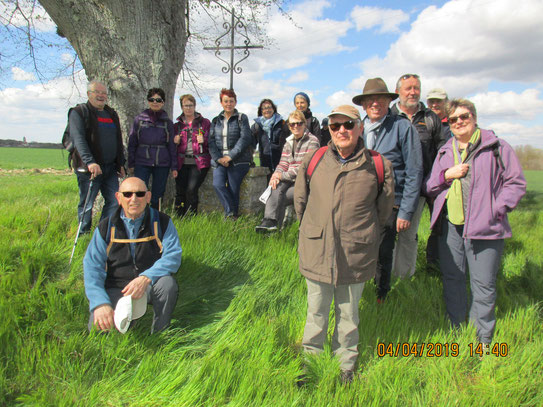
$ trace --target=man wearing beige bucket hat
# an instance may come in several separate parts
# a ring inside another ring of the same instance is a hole
[[[411,220],[417,206],[423,174],[421,144],[415,128],[409,120],[390,113],[389,104],[398,97],[397,93],[389,92],[385,82],[380,78],[373,78],[366,81],[362,94],[353,97],[353,103],[363,106],[366,113],[363,136],[366,147],[377,151],[385,157],[392,163],[395,182],[395,197],[394,208],[382,231],[377,274],[377,299],[379,303],[383,302],[390,289],[390,282],[394,247],[397,233],[409,229]]]

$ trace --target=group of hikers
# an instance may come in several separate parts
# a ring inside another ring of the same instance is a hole
[[[264,216],[256,232],[274,232],[281,228],[287,205],[293,205],[299,225],[299,269],[307,284],[307,317],[302,342],[305,353],[322,353],[327,336],[330,308],[334,302],[335,325],[331,346],[339,361],[343,383],[350,383],[355,376],[359,336],[359,302],[366,282],[375,278],[377,304],[384,304],[391,289],[391,271],[403,279],[414,275],[417,256],[417,231],[425,204],[432,215],[426,253],[428,271],[441,273],[446,311],[452,327],[459,328],[468,319],[476,328],[478,342],[488,350],[495,330],[496,282],[505,240],[512,235],[507,216],[525,194],[526,182],[513,148],[491,131],[478,128],[475,104],[466,99],[449,100],[444,89],[432,89],[427,95],[428,108],[421,100],[421,78],[414,73],[400,76],[392,93],[381,78],[367,79],[361,94],[352,97],[352,104],[334,107],[321,124],[311,113],[309,96],[301,91],[294,96],[295,110],[284,119],[271,99],[262,99],[252,127],[247,116],[236,109],[237,95],[232,89],[222,89],[219,96],[223,110],[210,121],[196,111],[196,99],[190,94],[180,96],[182,113],[173,124],[164,110],[165,91],[154,87],[147,92],[148,108],[135,118],[128,140],[128,170],[125,159],[118,114],[106,104],[109,92],[103,82],[91,81],[88,86],[88,102],[70,110],[68,128],[75,148],[72,157],[80,192],[78,211],[82,233],[90,232],[92,204],[100,190],[105,200],[102,214],[83,261],[85,289],[90,305],[89,329],[127,331],[130,321],[143,315],[149,302],[154,310],[152,333],[168,328],[177,299],[178,286],[174,275],[180,266],[182,252],[176,228],[169,216],[158,210],[170,172],[176,183],[175,214],[182,216],[198,213],[198,189],[213,166],[213,185],[223,207],[225,219],[236,220],[239,216],[240,186],[253,161],[253,152],[258,149],[260,165],[269,169]],[[299,387],[307,383],[304,372],[296,379]],[[467,271],[472,298],[468,299]],[[363,118],[357,105],[366,112]]]

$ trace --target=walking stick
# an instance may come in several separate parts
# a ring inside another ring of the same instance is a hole
[[[87,211],[87,206],[88,202],[92,189],[94,180],[92,179],[91,178],[89,185],[89,186],[84,203],[83,210],[80,220],[77,232],[72,250],[71,255],[69,262],[70,266],[74,255],[78,240],[83,221],[84,218]],[[82,172],[86,172],[85,170],[81,171],[81,168],[76,171]]]

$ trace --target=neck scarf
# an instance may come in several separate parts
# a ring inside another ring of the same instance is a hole
[[[450,222],[456,225],[461,225],[465,224],[463,201],[461,180],[457,178],[453,180],[453,181],[446,196],[448,216]],[[452,145],[454,160],[454,164],[456,165],[464,162],[468,155],[469,147],[476,144],[480,137],[480,130],[478,127],[471,137],[466,147],[460,155],[457,148],[456,138],[453,138]]]
[[[261,123],[263,130],[266,134],[269,140],[271,137],[271,129],[273,125],[275,122],[275,114],[268,119],[267,119],[263,116],[262,115],[261,122]]]
[[[367,116],[364,121],[364,133],[366,148],[370,149],[374,149],[376,142],[377,136],[381,125],[386,117],[386,116],[380,120],[376,122],[372,123],[370,119]]]

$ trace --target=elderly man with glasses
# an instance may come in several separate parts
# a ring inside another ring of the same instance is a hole
[[[176,273],[180,265],[182,251],[176,229],[171,219],[166,215],[149,206],[151,195],[142,179],[132,177],[124,180],[115,196],[120,205],[110,218],[102,220],[95,231],[84,258],[84,275],[85,291],[90,304],[89,331],[93,325],[99,330],[107,331],[113,327],[117,302],[122,298],[130,295],[132,300],[137,300],[146,295],[147,302],[153,304],[154,314],[151,332],[161,331],[169,326],[173,310],[177,301],[178,285],[172,274]]]
[[[322,352],[327,335],[330,309],[333,300],[335,313],[335,327],[331,343],[333,353],[339,358],[342,381],[347,384],[353,381],[358,354],[359,303],[365,283],[375,276],[381,228],[390,215],[394,201],[394,185],[391,163],[385,158],[379,156],[374,160],[362,141],[363,126],[358,109],[349,105],[343,105],[333,109],[328,116],[331,139],[327,147],[322,147],[314,154],[307,154],[302,163],[296,179],[294,195],[295,210],[300,221],[299,244],[299,270],[306,280],[308,302],[306,323],[302,343],[305,353],[317,354]],[[297,385],[303,385],[306,380],[305,374],[300,376]]]

